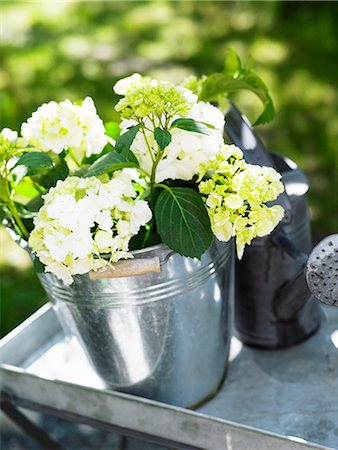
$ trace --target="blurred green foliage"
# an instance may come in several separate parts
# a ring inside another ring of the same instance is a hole
[[[40,104],[51,100],[78,99],[88,95],[94,98],[100,116],[106,121],[116,119],[113,107],[116,100],[111,88],[115,81],[134,72],[138,72],[177,82],[191,74],[209,74],[222,68],[226,49],[231,46],[240,54],[243,63],[251,59],[255,69],[267,84],[274,99],[277,115],[273,123],[257,128],[268,147],[293,159],[310,178],[310,201],[313,232],[316,240],[338,230],[337,196],[338,188],[338,100],[337,85],[338,63],[338,4],[334,2],[160,1],[69,2],[6,2],[2,4],[2,39],[0,59],[0,83],[1,127],[18,128]],[[2,269],[3,315],[8,322],[2,332],[8,331],[34,307],[23,305],[27,287],[25,275],[19,268],[10,270]],[[260,107],[259,102],[250,94],[240,94],[234,100],[252,121]],[[29,288],[32,298],[41,298],[41,290],[35,277]]]

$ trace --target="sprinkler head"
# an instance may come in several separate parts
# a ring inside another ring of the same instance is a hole
[[[309,257],[306,266],[305,273],[308,286],[312,294],[319,300],[327,305],[338,306],[338,234],[334,234],[325,238],[314,248]]]

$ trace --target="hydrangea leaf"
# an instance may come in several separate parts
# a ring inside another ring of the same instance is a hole
[[[199,194],[192,189],[180,187],[170,188],[168,187],[162,191],[157,199],[154,212],[158,231],[162,239],[171,249],[184,256],[200,258],[204,252],[208,249],[212,242],[213,236],[207,211]]]
[[[53,167],[48,170],[47,172],[35,175],[30,177],[35,181],[42,186],[48,189],[55,186],[58,180],[64,180],[69,174],[69,169],[64,159],[60,157],[52,152],[50,152],[50,156],[53,161]]]
[[[127,157],[123,154],[114,151],[104,155],[92,164],[81,176],[86,178],[89,177],[97,176],[125,168],[138,167],[138,163],[136,158],[131,151],[128,151]]]
[[[241,70],[242,66],[240,59],[237,54],[233,48],[229,48],[226,53],[224,65],[226,73],[230,75],[234,75],[238,73]]]
[[[251,71],[249,71],[235,79],[232,76],[221,73],[216,73],[208,77],[203,84],[202,99],[204,101],[213,101],[217,100],[217,96],[227,93],[232,93],[241,90],[248,90],[256,94],[263,104],[263,111],[254,124],[255,125],[271,121],[275,114],[274,108],[272,100],[264,83],[258,75]]]
[[[229,49],[226,55],[224,72],[215,73],[207,77],[202,80],[202,89],[199,97],[201,101],[211,102],[215,101],[219,103],[231,93],[241,90],[247,90],[253,92],[261,101],[263,105],[263,111],[254,124],[255,125],[262,124],[271,121],[275,114],[273,103],[267,87],[261,78],[249,66],[243,67],[239,57],[233,49]]]
[[[169,145],[172,139],[171,135],[169,132],[158,127],[156,127],[154,133],[154,137],[157,143],[162,151]]]
[[[36,257],[34,257],[33,261],[33,265],[35,273],[44,273],[45,271],[45,265]]]
[[[194,132],[206,135],[209,135],[210,133],[207,126],[204,123],[193,120],[195,119],[187,118],[178,118],[173,121],[171,125],[171,128],[179,128],[187,131]]]
[[[13,173],[17,173],[20,180],[25,176],[34,176],[48,173],[48,170],[54,167],[54,163],[52,158],[46,153],[33,151],[33,152],[24,153],[19,159],[13,168]]]
[[[120,135],[116,141],[115,147],[115,151],[124,155],[127,155],[134,140],[141,126],[142,125],[137,125],[130,127],[126,132]]]

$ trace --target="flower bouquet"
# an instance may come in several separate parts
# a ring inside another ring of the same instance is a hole
[[[93,101],[89,96],[81,103],[72,103],[68,100],[44,104],[22,125],[20,138],[15,131],[4,128],[1,133],[0,180],[0,196],[1,206],[11,227],[27,242],[46,272],[50,272],[70,285],[74,275],[103,270],[121,259],[132,258],[131,250],[140,249],[162,242],[180,255],[199,258],[210,246],[215,235],[221,242],[236,238],[237,256],[241,258],[245,247],[254,237],[268,235],[283,217],[283,210],[279,205],[269,206],[265,203],[275,199],[284,190],[279,174],[272,168],[246,164],[240,149],[223,141],[224,116],[222,110],[209,102],[216,102],[224,108],[225,98],[228,93],[239,88],[251,89],[265,102],[265,109],[258,122],[269,120],[273,110],[271,100],[262,81],[250,69],[244,69],[234,51],[228,51],[225,72],[198,79],[192,77],[180,86],[135,74],[116,83],[113,90],[122,97],[115,107],[121,117],[121,123],[108,122],[104,124],[97,114]]]
[[[9,129],[3,129],[0,135],[0,200],[7,226],[28,245],[41,280],[57,310],[62,310],[60,303],[68,304],[62,320],[71,322],[96,369],[110,387],[185,406],[200,401],[216,389],[224,375],[228,346],[226,305],[231,291],[231,245],[220,242],[236,241],[237,255],[241,258],[245,247],[256,237],[269,234],[283,217],[283,207],[269,205],[283,190],[281,176],[272,168],[247,164],[240,149],[224,141],[223,132],[228,95],[239,89],[247,89],[259,96],[265,106],[256,123],[264,123],[273,117],[273,106],[265,85],[250,68],[244,68],[234,51],[227,52],[225,68],[222,72],[199,78],[192,77],[179,85],[134,74],[117,82],[113,90],[121,97],[114,108],[120,113],[121,122],[102,122],[90,97],[81,102],[50,102],[39,107],[21,127],[21,136]],[[141,254],[157,258],[155,267],[119,271],[126,261],[139,260]]]

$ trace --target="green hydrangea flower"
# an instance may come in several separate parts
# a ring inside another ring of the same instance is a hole
[[[227,241],[232,237],[236,238],[237,256],[241,259],[245,246],[250,244],[253,238],[260,237],[270,234],[283,217],[284,211],[280,205],[269,207],[264,203],[275,199],[284,190],[280,174],[270,167],[263,167],[247,164],[243,158],[243,153],[235,145],[226,145],[216,158],[200,166],[199,183],[199,190],[202,195],[209,214],[212,229],[217,238],[222,241]]]
[[[21,138],[18,138],[18,133],[8,128],[3,128],[0,133],[0,174],[6,177],[8,176],[7,170],[10,163],[13,158],[18,157],[22,154],[25,149],[26,145],[25,141]]]
[[[118,102],[115,108],[120,113],[123,119],[133,119],[138,122],[146,117],[156,119],[154,118],[167,120],[177,115],[181,117],[185,117],[197,100],[196,96],[186,89],[180,86],[176,86],[168,82],[162,82],[141,77],[135,77],[135,73],[134,76],[128,77],[129,82],[124,84],[121,90],[121,80],[114,88],[117,93],[123,93],[124,97]]]

